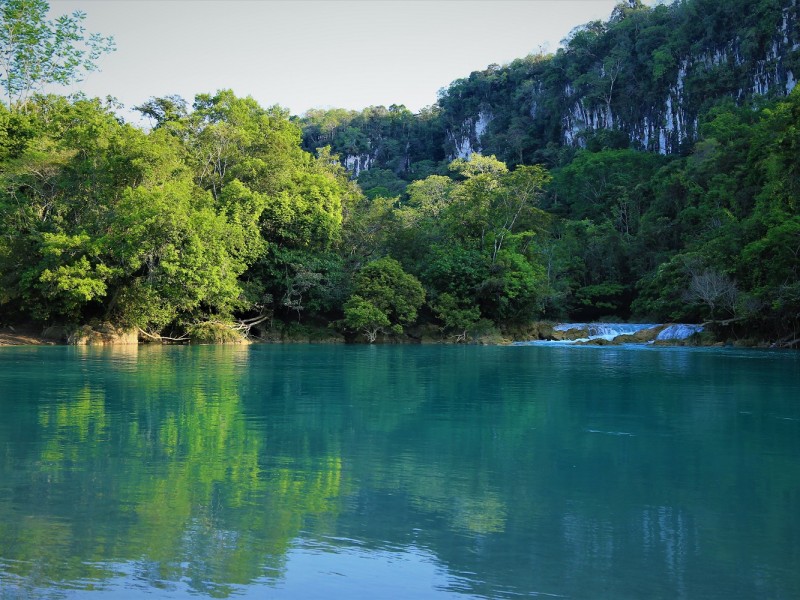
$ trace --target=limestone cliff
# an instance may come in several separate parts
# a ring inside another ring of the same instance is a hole
[[[334,150],[355,177],[370,169],[388,169],[408,181],[427,171],[414,165],[468,157],[473,152],[492,154],[511,164],[553,162],[561,147],[627,147],[665,154],[681,153],[691,149],[706,110],[722,101],[755,106],[764,98],[784,97],[795,87],[800,68],[800,0],[675,0],[671,3],[646,6],[638,0],[628,0],[617,7],[607,22],[592,22],[576,28],[553,55],[532,55],[503,66],[494,65],[453,82],[441,92],[437,105],[414,115],[401,106],[371,107],[340,122],[336,135],[329,136]],[[319,145],[314,136],[314,125],[305,122],[308,149]]]

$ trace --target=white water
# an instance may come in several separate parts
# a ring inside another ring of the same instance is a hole
[[[688,324],[670,324],[665,327],[661,324],[597,323],[563,323],[554,326],[552,330],[563,332],[571,330],[587,331],[587,336],[572,340],[552,341],[538,341],[516,342],[517,345],[542,344],[572,344],[596,340],[612,341],[619,336],[634,334],[641,331],[664,327],[658,334],[655,339],[659,341],[677,341],[684,340],[703,330],[702,325]]]
[[[554,327],[554,331],[566,331],[574,329],[583,330],[587,330],[589,336],[576,341],[586,341],[598,339],[602,339],[610,341],[621,335],[628,335],[636,333],[640,331],[654,328],[660,326],[657,324],[636,324],[614,323],[568,323],[566,324],[560,324]]]
[[[690,336],[703,331],[703,325],[683,324],[673,324],[668,326],[657,335],[656,340],[683,340],[689,338]]]

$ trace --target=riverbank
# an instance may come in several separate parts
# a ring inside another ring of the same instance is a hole
[[[623,324],[558,324],[551,322],[539,321],[499,331],[495,329],[475,334],[466,343],[470,345],[521,345],[552,342],[580,345],[611,346],[626,344],[652,344],[662,346],[728,346],[762,348],[782,347],[773,341],[749,337],[718,336],[708,330],[677,338],[657,339],[659,334],[667,328],[688,326],[663,324],[642,326]],[[110,336],[87,327],[79,342],[66,335],[66,328],[59,327],[43,328],[30,324],[0,327],[0,346],[47,345],[121,345],[122,338],[118,335]],[[362,338],[354,336],[348,337],[325,326],[313,325],[283,324],[249,338],[247,342],[259,344],[361,344],[366,343]],[[443,334],[440,329],[432,325],[411,327],[403,336],[379,336],[376,345],[414,344],[461,344],[455,337]],[[588,325],[608,327],[634,327],[630,332],[622,328],[617,334],[605,330],[591,336]],[[139,335],[139,344],[160,343]],[[131,338],[132,332],[123,338],[125,345],[136,344]],[[187,340],[177,343],[192,343]]]
[[[52,345],[56,343],[46,339],[41,335],[41,329],[27,326],[13,327],[8,326],[0,328],[0,346],[37,345]]]

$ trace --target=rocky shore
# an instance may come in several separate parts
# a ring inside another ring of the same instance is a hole
[[[535,345],[552,343],[557,344],[600,346],[615,346],[631,344],[662,346],[709,346],[776,347],[766,340],[748,339],[721,339],[702,325],[688,324],[564,323],[538,321],[500,331],[496,330],[474,334],[467,343],[482,345]],[[138,333],[134,330],[124,330],[105,323],[92,326],[72,327],[54,326],[43,329],[31,324],[0,327],[0,346],[38,345],[127,346],[145,343],[191,343],[188,336],[177,340]],[[194,343],[315,343],[320,344],[362,343],[358,337],[348,338],[328,327],[293,326],[261,332],[253,338],[230,340],[193,340]],[[453,344],[455,338],[446,336],[434,325],[413,328],[405,335],[378,339],[379,344],[417,343],[428,344]]]
[[[43,338],[41,334],[41,329],[37,329],[29,327],[15,327],[7,326],[0,328],[0,346],[19,345],[39,345],[54,344],[55,342],[49,341]]]

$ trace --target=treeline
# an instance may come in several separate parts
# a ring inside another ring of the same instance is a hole
[[[489,110],[469,98],[488,81],[480,74],[452,84],[437,106],[415,115],[401,106],[353,111],[311,111],[301,119],[227,91],[198,95],[191,104],[180,97],[153,98],[137,109],[153,124],[147,132],[117,118],[114,105],[93,99],[36,95],[24,69],[3,81],[8,101],[0,106],[0,321],[71,325],[100,322],[141,330],[143,336],[214,341],[302,326],[337,329],[356,340],[426,329],[459,342],[544,318],[585,320],[609,318],[655,321],[715,321],[721,334],[796,343],[800,326],[800,216],[798,210],[800,94],[732,98],[728,81],[699,106],[694,132],[674,155],[638,150],[626,129],[584,129],[576,147],[557,142],[564,130],[518,121],[526,143],[517,147],[497,132],[504,119],[494,104],[482,138],[504,152],[450,159],[446,145],[456,139],[448,123],[459,98],[465,107]],[[559,64],[585,74],[588,90],[608,79],[591,73],[610,73],[601,57],[623,51],[607,41],[642,34],[668,16],[695,14],[707,2],[688,0],[648,10],[635,2],[619,6],[609,22],[578,28],[564,50],[485,72],[499,82],[486,90],[531,89],[547,80],[518,85],[512,73],[541,74]],[[785,2],[763,0],[756,4],[764,20],[742,19],[750,28],[775,24]],[[638,101],[615,94],[609,98],[615,115],[638,110]],[[584,67],[572,57],[588,35],[595,45]],[[527,108],[529,118],[550,118],[551,111]],[[707,5],[712,25],[726,11]],[[614,89],[625,90],[625,76],[619,70]],[[698,32],[698,52],[709,50]],[[641,49],[631,56],[656,56]],[[742,29],[731,20],[729,31]]]
[[[280,108],[264,109],[251,99],[241,99],[226,91],[197,97],[191,109],[176,98],[153,100],[140,109],[157,120],[149,133],[119,121],[111,108],[95,100],[40,96],[12,110],[0,108],[0,180],[2,307],[5,320],[31,318],[40,322],[79,323],[101,318],[124,327],[137,327],[154,335],[168,330],[201,338],[211,324],[230,324],[234,314],[255,318],[282,307],[306,308],[300,288],[315,289],[311,306],[321,311],[340,304],[336,287],[309,275],[341,271],[342,257],[333,251],[341,241],[345,209],[359,193],[329,155],[312,156],[300,149],[300,130]]]
[[[800,317],[800,217],[798,210],[800,95],[796,90],[789,97],[756,111],[724,103],[707,112],[699,125],[699,139],[687,156],[670,158],[629,150],[579,151],[571,163],[554,171],[554,181],[543,207],[563,217],[553,242],[563,266],[559,282],[564,307],[591,318],[606,312],[675,321],[731,321],[732,334],[796,341]]]
[[[797,262],[787,230],[798,212],[789,200],[791,153],[782,151],[775,140],[791,131],[794,96],[785,97],[800,69],[797,3],[793,0],[713,2],[686,0],[650,8],[637,1],[620,3],[607,22],[595,22],[576,28],[555,55],[533,55],[504,66],[493,65],[452,83],[440,95],[439,102],[416,118],[402,106],[372,107],[363,111],[310,111],[302,120],[306,149],[323,140],[346,160],[368,197],[398,197],[400,204],[413,201],[418,180],[432,174],[447,177],[450,158],[478,150],[513,165],[541,164],[553,174],[539,205],[550,219],[536,230],[536,260],[547,276],[539,301],[546,317],[576,319],[617,318],[730,322],[723,335],[767,337],[796,343],[798,318],[796,295]],[[774,168],[779,153],[787,171]],[[779,236],[773,229],[778,222],[784,228]]]
[[[417,320],[420,310],[459,334],[481,320],[527,319],[536,313],[544,294],[544,275],[531,242],[544,215],[536,206],[548,177],[541,167],[519,167],[511,173],[501,162],[480,156],[453,163],[451,177],[433,176],[418,182],[407,200],[365,197],[326,148],[313,155],[301,149],[301,128],[280,108],[263,109],[253,100],[226,91],[197,97],[191,107],[178,97],[153,99],[138,109],[155,122],[149,133],[118,120],[111,107],[96,100],[38,96],[21,105],[0,108],[0,306],[4,320],[67,324],[106,321],[157,336],[226,339],[232,332],[279,321],[337,322],[340,329],[374,340],[379,333],[398,333]]]
[[[627,149],[580,150],[564,167],[518,166],[512,170],[496,158],[477,155],[453,161],[445,175],[435,174],[413,182],[398,196],[367,198],[327,148],[314,155],[301,149],[301,128],[283,110],[226,92],[198,96],[191,107],[177,98],[154,99],[139,109],[155,120],[149,133],[122,122],[99,100],[39,96],[17,109],[0,108],[0,309],[6,322],[79,323],[102,319],[150,333],[217,338],[226,331],[272,320],[330,323],[373,340],[379,333],[396,333],[422,319],[459,339],[500,326],[524,323],[541,317],[587,319],[611,316],[686,321],[731,320],[768,337],[790,336],[800,324],[800,216],[797,205],[800,168],[800,92],[758,110],[723,104],[708,112],[700,126],[700,138],[688,156],[671,158]]]

